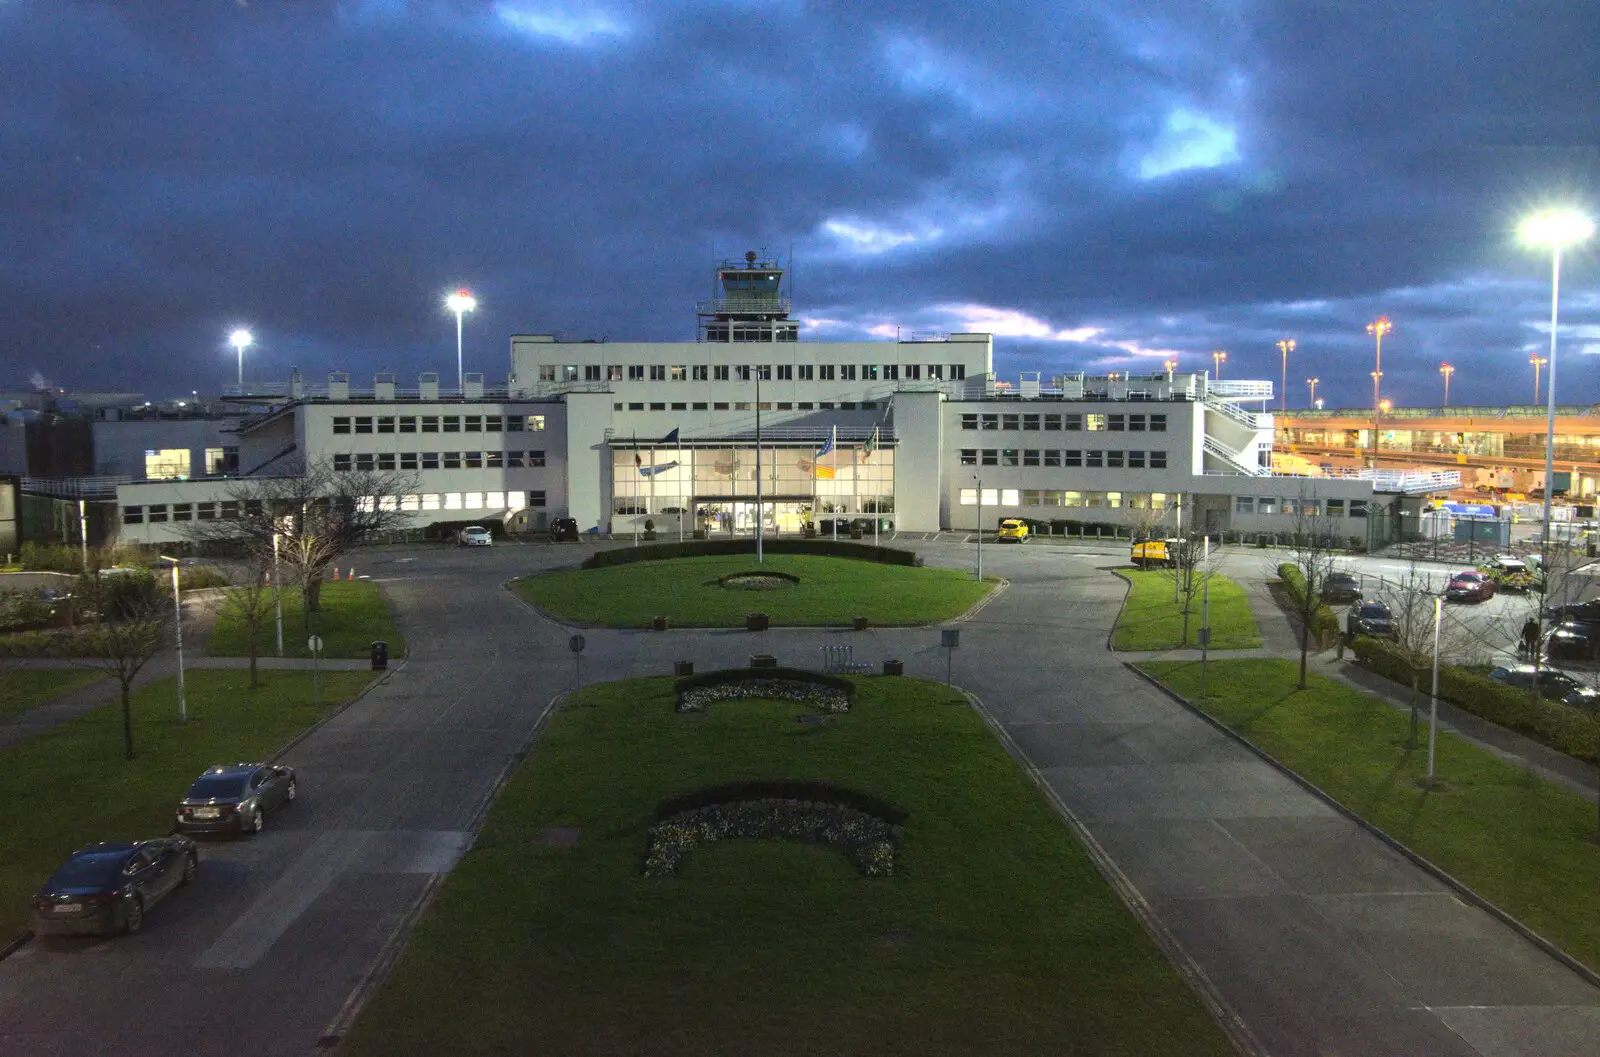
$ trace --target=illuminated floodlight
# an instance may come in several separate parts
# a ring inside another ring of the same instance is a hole
[[[1541,247],[1560,248],[1585,241],[1595,233],[1595,225],[1592,219],[1576,210],[1566,209],[1554,209],[1539,212],[1524,219],[1518,226],[1518,237],[1525,245]]]
[[[231,333],[228,342],[236,348],[238,361],[238,382],[242,387],[242,365],[244,349],[254,343],[253,335],[248,329],[238,328]]]
[[[464,369],[462,349],[463,315],[476,309],[478,302],[468,289],[462,288],[447,296],[445,300],[446,307],[457,316],[458,393],[464,397]]]

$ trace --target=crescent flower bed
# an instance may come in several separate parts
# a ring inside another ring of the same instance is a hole
[[[688,687],[680,692],[676,710],[681,713],[701,712],[712,702],[743,699],[772,699],[798,702],[828,713],[843,713],[849,711],[850,699],[844,692],[826,684],[798,679],[752,677]]]
[[[684,855],[702,845],[726,839],[788,839],[841,847],[849,854],[864,877],[892,877],[895,857],[903,828],[866,812],[835,803],[776,798],[765,798],[706,805],[671,816],[651,826],[643,873],[650,877],[674,876]]]

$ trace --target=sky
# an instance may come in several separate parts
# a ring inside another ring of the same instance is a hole
[[[1222,377],[1281,380],[1280,339],[1291,338],[1289,404],[1305,406],[1310,376],[1330,406],[1370,406],[1374,349],[1366,324],[1386,315],[1383,394],[1402,407],[1442,401],[1441,362],[1454,364],[1451,404],[1533,401],[1532,355],[1548,347],[1552,255],[1517,243],[1518,220],[1551,204],[1600,212],[1600,5],[1590,0],[1266,0],[979,3],[471,0],[0,0],[0,388],[42,379],[71,388],[214,393],[235,377],[234,327],[251,328],[246,377],[282,382],[295,364],[313,381],[329,370],[454,373],[455,322],[442,297],[465,285],[481,302],[464,326],[466,368],[504,379],[512,333],[639,341],[694,340],[694,302],[710,295],[715,259],[755,252],[788,259],[802,340],[847,340],[975,330],[994,333],[996,374],[1158,370],[1168,356],[1197,371],[1226,349]],[[1559,401],[1600,403],[1600,235],[1562,257]]]

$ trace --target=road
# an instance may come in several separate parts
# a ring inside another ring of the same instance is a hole
[[[1136,889],[1165,930],[1268,1053],[1403,1053],[1495,1057],[1597,1052],[1600,993],[1124,668],[1105,646],[1124,588],[1106,569],[1122,563],[1122,549],[1042,545],[985,549],[985,569],[1010,585],[964,625],[953,677],[982,696],[996,722]],[[205,843],[197,886],[157,906],[140,935],[109,941],[34,941],[0,964],[0,1053],[9,1055],[310,1054],[419,895],[459,857],[480,804],[530,740],[544,706],[575,677],[565,629],[539,618],[499,586],[510,576],[576,561],[580,549],[572,545],[473,549],[380,549],[358,564],[392,594],[411,652],[409,664],[286,756],[300,770],[302,797],[252,840]],[[586,631],[585,680],[669,673],[672,660],[693,659],[701,669],[744,663],[750,652],[774,652],[782,663],[815,665],[822,645],[852,645],[857,660],[903,659],[908,675],[945,678],[938,628],[913,629],[678,632]],[[971,567],[973,549],[952,542],[913,543],[932,566]],[[1271,557],[1237,551],[1222,560],[1242,573]]]

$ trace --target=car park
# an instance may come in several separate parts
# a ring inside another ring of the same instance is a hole
[[[33,931],[42,935],[116,934],[136,932],[142,927],[145,913],[170,892],[191,882],[197,874],[198,856],[193,841],[181,835],[134,842],[108,842],[91,844],[72,854],[33,896]]]
[[[1027,523],[1019,519],[1005,519],[999,524],[996,536],[997,542],[1007,542],[1024,543],[1030,538],[1030,529]]]
[[[1325,579],[1320,593],[1323,601],[1335,603],[1355,602],[1361,599],[1362,595],[1360,582],[1353,574],[1342,572],[1331,572]]]
[[[1481,603],[1494,596],[1494,584],[1487,574],[1475,571],[1464,571],[1452,576],[1445,590],[1445,600],[1452,602],[1466,602]]]
[[[1537,668],[1529,663],[1495,668],[1490,674],[1490,678],[1510,686],[1526,689],[1538,684],[1541,697],[1577,707],[1594,708],[1600,707],[1600,691],[1587,686],[1566,672],[1547,667]]]
[[[175,812],[175,829],[185,833],[259,833],[264,826],[265,813],[277,807],[293,802],[297,795],[297,776],[291,767],[255,763],[239,763],[208,768],[192,785]]]
[[[458,541],[460,545],[469,547],[478,546],[492,546],[492,534],[485,526],[473,525],[462,528],[458,535]]]
[[[580,535],[577,520],[569,517],[551,519],[547,533],[551,542],[558,542],[564,540],[579,541]]]
[[[1351,638],[1361,635],[1375,637],[1394,638],[1396,634],[1393,624],[1393,617],[1390,608],[1383,603],[1374,601],[1362,601],[1352,605],[1346,616],[1346,633]]]

